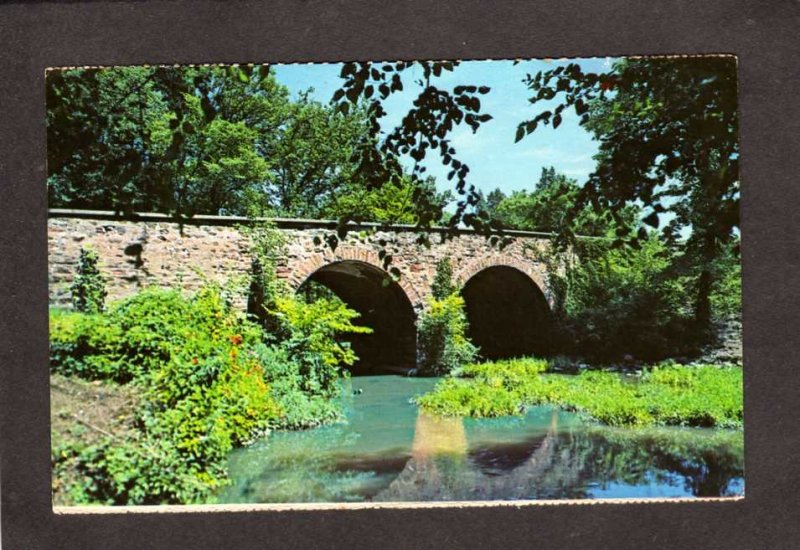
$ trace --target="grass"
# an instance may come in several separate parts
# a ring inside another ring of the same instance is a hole
[[[522,414],[528,406],[548,404],[579,413],[586,417],[610,426],[633,426],[666,425],[731,428],[741,428],[743,402],[742,369],[734,366],[698,365],[691,366],[661,365],[645,369],[638,378],[605,371],[587,371],[577,375],[552,374],[546,372],[547,361],[534,358],[468,365],[440,382],[433,391],[416,399],[425,411],[440,415],[486,417]]]

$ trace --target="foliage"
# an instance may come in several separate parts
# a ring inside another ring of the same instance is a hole
[[[597,360],[619,360],[625,354],[649,361],[693,353],[700,343],[692,330],[692,313],[685,296],[692,282],[675,271],[673,267],[679,256],[665,246],[657,236],[652,235],[637,248],[617,248],[609,246],[607,242],[581,243],[578,262],[564,273],[565,289],[564,309],[560,318],[562,347],[572,353]]]
[[[368,188],[358,182],[345,186],[341,192],[331,197],[322,209],[321,214],[324,218],[379,222],[390,224],[403,224],[414,225],[419,223],[424,216],[431,215],[436,222],[444,216],[444,208],[452,198],[449,192],[440,193],[436,191],[435,180],[431,177],[421,180],[414,180],[406,175],[396,180],[378,187]],[[420,205],[427,207],[431,212],[426,212]]]
[[[621,227],[621,232],[630,230],[635,225],[637,213],[636,208],[627,207],[615,222],[608,211],[594,209],[588,206],[579,207],[578,202],[581,188],[576,181],[556,172],[555,168],[542,168],[541,174],[532,191],[515,191],[509,196],[503,196],[492,209],[492,218],[506,228],[555,233],[560,235],[565,233],[586,236],[607,237],[611,230]]]
[[[449,256],[440,259],[436,262],[434,277],[431,286],[431,292],[434,299],[441,301],[458,290],[453,280],[453,274],[452,263]]]
[[[486,373],[488,368],[486,365],[491,365],[492,376],[517,382],[521,382],[530,377],[546,372],[550,369],[550,363],[548,360],[530,357],[523,357],[519,358],[501,360],[489,363],[473,363],[466,365],[452,374],[461,378],[477,378],[482,376]]]
[[[554,318],[557,324],[555,347],[562,353],[602,361],[616,361],[627,355],[649,361],[696,354],[704,343],[704,335],[696,330],[691,301],[685,300],[694,287],[696,275],[691,267],[692,253],[681,243],[668,241],[654,231],[647,231],[637,239],[635,246],[620,247],[614,241],[618,236],[638,234],[640,212],[636,206],[628,206],[616,221],[609,211],[596,213],[588,204],[580,208],[579,186],[551,168],[543,170],[539,181],[532,192],[517,192],[499,201],[494,212],[495,218],[509,228],[573,233],[596,237],[575,240],[569,248],[546,250],[529,246],[529,251],[547,268],[550,287],[554,297]],[[711,265],[715,280],[712,313],[715,319],[733,317],[740,301],[739,255],[734,246],[727,246]]]
[[[281,410],[281,415],[275,425],[276,428],[297,429],[309,428],[339,420],[342,414],[341,405],[338,400],[338,388],[331,383],[333,379],[329,377],[329,383],[325,386],[318,375],[313,380],[309,376],[309,366],[320,366],[326,373],[332,370],[329,366],[316,363],[309,365],[307,359],[293,355],[292,350],[286,345],[259,345],[255,350],[265,370],[265,381],[269,385],[271,393]]]
[[[263,214],[269,211],[292,216],[315,216],[326,198],[335,195],[341,186],[353,181],[355,165],[350,161],[356,142],[365,131],[365,115],[358,108],[345,115],[309,99],[306,92],[294,101],[266,65],[231,67],[125,67],[49,71],[47,75],[48,177],[50,206],[109,209],[121,212],[152,211],[171,213],[179,219],[196,213]]]
[[[59,310],[50,310],[50,366],[52,371],[88,379],[107,379],[130,380],[133,376],[123,359],[123,355],[117,342],[123,333],[116,325],[106,322],[106,316],[95,314],[83,314],[78,312]]]
[[[278,296],[286,293],[285,284],[277,276],[277,270],[278,264],[286,251],[286,236],[278,230],[273,223],[266,221],[258,221],[241,227],[240,230],[248,236],[250,241],[251,264],[250,281],[248,293],[247,313],[264,327],[267,332],[274,332],[277,328],[278,323],[272,312],[275,307],[275,301]]]
[[[342,333],[370,331],[350,323],[357,314],[338,302],[322,300],[311,304],[284,296],[276,299],[279,332],[265,336],[262,328],[235,313],[226,302],[221,289],[210,284],[188,298],[175,291],[151,288],[113,305],[104,315],[51,311],[51,370],[65,375],[133,383],[143,399],[134,424],[139,428],[122,440],[111,438],[88,447],[60,450],[62,460],[75,463],[82,474],[70,491],[75,502],[110,503],[168,503],[209,501],[217,489],[226,483],[225,458],[233,447],[243,445],[273,428],[313,426],[338,419],[341,413],[338,401],[340,367],[357,359],[346,343],[336,340]]]
[[[208,286],[187,299],[176,291],[149,289],[114,305],[104,315],[90,315],[55,313],[51,316],[51,367],[53,371],[90,379],[107,378],[119,381],[131,381],[140,389],[142,400],[136,423],[139,429],[122,441],[108,440],[95,446],[75,450],[78,466],[84,473],[85,484],[72,490],[77,502],[139,503],[191,502],[204,500],[225,481],[224,460],[231,447],[240,445],[265,432],[282,414],[265,381],[264,368],[251,349],[261,341],[261,330],[229,309],[218,287]]]
[[[712,265],[723,247],[731,241],[739,224],[739,164],[736,64],[733,57],[718,56],[698,58],[673,57],[617,61],[607,74],[584,73],[575,62],[528,77],[527,84],[534,93],[531,103],[563,98],[554,110],[544,110],[534,118],[518,125],[517,142],[542,124],[560,125],[565,108],[573,107],[583,126],[599,141],[598,165],[581,191],[580,206],[589,203],[598,209],[608,210],[616,218],[627,204],[641,204],[646,211],[644,223],[657,229],[666,214],[672,216],[662,231],[667,240],[678,240],[682,230],[692,229],[687,244],[687,258],[694,274],[694,319],[698,330],[706,330],[711,316],[710,295],[715,283]],[[633,243],[647,237],[647,231],[642,227]]]
[[[76,276],[70,288],[73,308],[78,312],[89,313],[98,313],[104,310],[107,293],[104,279],[98,267],[99,256],[95,250],[81,247]]]
[[[711,291],[710,297],[711,317],[716,321],[724,321],[741,318],[742,296],[742,276],[741,259],[738,251],[738,239],[729,246],[724,247],[720,255],[712,265],[715,283]]]
[[[474,132],[491,119],[491,115],[481,112],[480,96],[491,92],[488,86],[458,85],[446,90],[437,86],[436,79],[455,68],[459,62],[447,61],[399,61],[390,63],[357,62],[343,63],[340,76],[343,80],[342,87],[334,92],[332,101],[338,111],[346,115],[358,106],[365,105],[368,121],[368,132],[361,140],[356,150],[359,177],[370,187],[380,187],[386,183],[399,181],[404,175],[403,160],[413,163],[409,176],[415,181],[421,181],[426,168],[423,162],[429,152],[436,153],[444,166],[450,169],[447,175],[448,181],[455,180],[455,189],[458,195],[455,212],[447,223],[454,229],[462,222],[482,231],[490,230],[489,221],[476,213],[475,207],[481,196],[473,186],[467,186],[468,166],[457,158],[457,152],[448,134],[463,123]],[[384,133],[381,123],[386,114],[383,104],[394,92],[404,90],[408,85],[407,79],[419,76],[414,82],[420,91],[409,110],[398,125]],[[418,226],[427,227],[438,221],[438,205],[429,203],[423,195],[418,203]]]
[[[347,334],[368,334],[372,332],[370,328],[356,325],[351,322],[358,317],[358,313],[350,309],[340,300],[322,298],[310,303],[295,297],[284,296],[277,298],[275,314],[279,322],[279,339],[292,358],[299,362],[305,390],[331,397],[337,390],[336,383],[340,374],[339,367],[353,365],[357,359],[349,343],[340,338]]]
[[[211,329],[212,318],[205,319],[202,313],[191,317],[192,303],[186,300],[176,291],[167,291],[152,288],[112,305],[106,315],[88,315],[57,313],[51,314],[50,340],[51,344],[51,370],[67,375],[76,375],[91,379],[110,379],[120,382],[126,382],[151,371],[170,359],[175,348],[190,338],[198,328],[186,320],[192,317],[198,318],[205,333]]]
[[[416,399],[423,409],[437,414],[467,416],[496,416],[522,413],[527,405],[552,404],[568,410],[575,410],[595,420],[612,426],[671,425],[733,428],[742,426],[742,368],[732,366],[696,365],[691,366],[661,365],[642,371],[641,380],[633,380],[613,372],[585,371],[578,375],[541,374],[546,368],[542,361],[528,360],[514,362],[474,364],[440,382],[432,392]]]
[[[431,297],[418,322],[418,349],[419,357],[418,366],[420,374],[437,376],[446,374],[474,359],[478,350],[468,339],[466,335],[468,327],[466,317],[463,298],[455,292],[440,300]]]

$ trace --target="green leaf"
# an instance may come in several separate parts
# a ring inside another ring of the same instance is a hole
[[[642,221],[646,224],[654,228],[659,228],[659,217],[656,212],[652,212],[652,213],[645,217]]]
[[[517,128],[515,139],[515,143],[521,141],[526,134],[526,131],[525,124],[519,124]]]

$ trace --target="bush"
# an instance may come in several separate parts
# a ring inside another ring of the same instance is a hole
[[[275,301],[277,297],[288,293],[284,283],[276,275],[277,266],[280,258],[285,256],[286,250],[286,236],[279,231],[272,222],[261,221],[250,225],[240,226],[240,231],[249,236],[252,257],[247,307],[248,314],[255,319],[269,332],[275,331],[277,322],[273,316],[272,312],[275,308]]]
[[[228,310],[217,287],[206,287],[190,298],[186,298],[177,291],[151,288],[116,303],[104,315],[90,315],[53,311],[50,318],[51,367],[54,372],[90,379],[111,379],[118,382],[128,382],[168,363],[177,350],[195,349],[195,354],[208,354],[216,345],[223,330],[247,330],[251,340],[260,338],[260,332],[255,325],[248,324]]]
[[[104,311],[104,304],[107,293],[104,280],[98,268],[98,262],[99,258],[97,252],[88,248],[82,248],[79,257],[76,276],[70,288],[72,296],[72,304],[74,309],[79,312],[90,313],[97,313]]]
[[[260,362],[264,367],[265,379],[281,411],[275,427],[289,429],[301,429],[313,427],[339,420],[342,416],[341,403],[334,398],[338,396],[338,387],[321,388],[319,383],[309,384],[305,375],[306,370],[300,361],[291,356],[287,347],[261,345],[256,348]],[[319,387],[321,391],[311,392],[310,387]]]
[[[468,326],[465,312],[463,298],[457,294],[452,294],[440,300],[432,298],[428,301],[426,310],[422,313],[418,325],[418,334],[419,372],[424,375],[439,376],[444,375],[474,360],[478,350],[468,339],[466,335]]]
[[[591,242],[580,243],[581,260],[567,271],[565,297],[560,323],[562,341],[559,347],[565,352],[600,361],[615,361],[627,354],[648,361],[656,361],[667,357],[691,354],[699,350],[697,339],[691,329],[692,312],[691,303],[685,298],[690,291],[691,281],[674,273],[671,267],[676,260],[666,246],[655,237],[643,241],[640,249],[612,248],[605,243]]]
[[[717,276],[716,283],[713,287],[710,296],[711,309],[713,319],[718,322],[741,318],[742,282],[742,277],[740,256],[729,247],[714,264],[714,269]]]
[[[136,386],[143,400],[135,422],[139,429],[123,440],[108,438],[103,444],[67,450],[62,460],[77,464],[80,474],[70,490],[74,501],[116,504],[202,502],[212,499],[214,492],[228,481],[224,463],[232,447],[243,445],[275,428],[305,428],[341,418],[340,387],[341,368],[358,360],[348,343],[339,340],[345,333],[369,333],[371,329],[351,324],[358,315],[339,300],[323,299],[308,303],[296,297],[282,296],[275,298],[275,332],[266,335],[261,327],[231,309],[220,287],[209,284],[188,298],[173,290],[151,288],[115,304],[103,315],[51,310],[51,370],[92,380],[107,379]]]
[[[226,482],[224,464],[228,451],[261,435],[277,422],[282,412],[270,390],[264,368],[255,349],[261,341],[261,329],[229,309],[219,287],[207,286],[188,298],[170,290],[150,289],[114,305],[107,314],[95,315],[55,312],[51,316],[51,366],[56,371],[91,379],[108,378],[122,382],[131,381],[140,388],[143,400],[137,419],[138,432],[122,441],[110,439],[103,445],[75,451],[86,482],[72,491],[77,501],[116,503],[172,503],[208,500],[215,489]]]
[[[305,391],[326,396],[332,396],[338,392],[337,381],[342,373],[341,366],[352,366],[358,358],[353,351],[349,343],[341,338],[347,334],[369,334],[373,329],[356,325],[351,322],[360,315],[348,308],[341,300],[322,298],[309,303],[295,296],[283,296],[276,299],[276,309],[274,313],[279,327],[277,337],[280,344],[299,365]]]
[[[53,309],[50,313],[50,361],[51,371],[70,376],[77,376],[88,380],[110,379],[118,381],[129,381],[134,377],[120,350],[119,341],[122,336],[122,328],[111,322],[105,315],[77,313]]]
[[[434,278],[431,284],[431,290],[433,298],[441,301],[458,290],[452,279],[453,275],[452,266],[449,256],[436,261],[435,272]]]

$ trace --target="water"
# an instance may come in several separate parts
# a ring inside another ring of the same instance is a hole
[[[441,418],[421,413],[408,399],[432,389],[437,380],[396,376],[353,377],[345,393],[346,423],[309,430],[276,432],[249,447],[232,452],[228,465],[232,483],[219,497],[222,502],[326,502],[532,499],[725,496],[743,495],[743,433],[700,429],[611,429],[584,422],[574,414],[543,407],[534,407],[523,417],[488,419]],[[353,389],[361,389],[362,393],[353,396]]]

